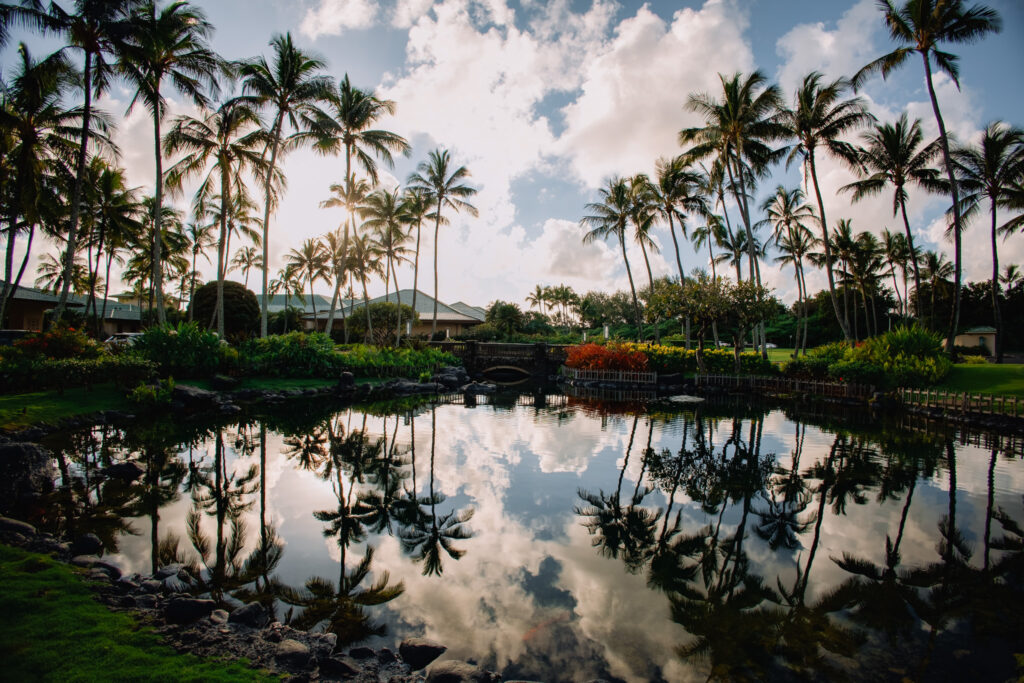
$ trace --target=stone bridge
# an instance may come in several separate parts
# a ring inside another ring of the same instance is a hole
[[[471,341],[461,342],[446,341],[431,343],[433,347],[451,353],[461,360],[468,374],[474,377],[483,377],[501,380],[521,378],[545,379],[549,376],[555,374],[566,359],[568,346],[537,343],[508,344],[504,343],[487,343]]]

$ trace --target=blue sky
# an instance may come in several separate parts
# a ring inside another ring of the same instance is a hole
[[[235,59],[263,52],[272,33],[290,31],[299,44],[324,56],[334,77],[348,73],[353,83],[396,101],[398,112],[385,126],[407,137],[414,146],[411,157],[398,160],[390,182],[402,181],[434,146],[446,146],[473,174],[481,217],[457,216],[442,232],[440,298],[484,305],[497,298],[521,302],[534,284],[570,284],[578,291],[626,287],[625,273],[614,245],[581,247],[578,219],[605,177],[652,171],[656,158],[680,153],[675,132],[698,121],[682,108],[689,93],[714,89],[718,74],[759,69],[783,86],[788,98],[796,81],[813,68],[831,77],[847,75],[890,47],[874,1],[836,2],[805,0],[712,0],[677,3],[660,2],[453,0],[400,0],[378,3],[367,0],[211,0],[200,3],[217,29],[212,44],[224,56]],[[940,78],[938,90],[948,128],[967,139],[994,118],[1019,123],[1024,104],[1020,75],[1024,57],[1024,6],[1016,0],[992,0],[1003,19],[1003,32],[975,45],[955,48],[962,59],[961,92]],[[284,162],[290,189],[272,224],[272,271],[283,265],[283,254],[305,238],[321,235],[339,225],[341,215],[317,206],[343,174],[343,161],[299,150]],[[863,90],[878,118],[893,119],[906,109],[935,131],[920,64],[913,61],[889,81],[873,80]],[[840,165],[824,160],[820,173],[830,220],[852,217],[856,230],[894,228],[888,195],[853,206],[835,190],[854,178]],[[141,110],[122,122],[117,137],[133,184],[152,185],[151,127]],[[940,241],[942,200],[914,194],[910,209],[914,232],[929,248],[949,249]],[[964,251],[968,276],[984,278],[988,257],[982,226]],[[791,274],[769,264],[767,278],[786,301],[796,297]],[[780,183],[799,185],[799,173],[782,168],[759,188],[762,197]],[[675,259],[664,251],[651,260],[656,275],[673,272]],[[121,115],[129,95],[116,89],[102,106]],[[707,267],[707,258],[684,246],[684,267]],[[1024,250],[1013,237],[1003,247],[1007,259],[1020,262]],[[666,229],[655,236],[664,249],[672,249]],[[411,267],[398,273],[403,288],[412,282]],[[644,268],[639,253],[629,253],[636,273]],[[432,237],[426,236],[423,258],[432,257]],[[825,285],[812,277],[811,289]],[[175,200],[187,207],[187,195]],[[432,289],[421,277],[420,289]],[[379,282],[371,294],[384,292]]]

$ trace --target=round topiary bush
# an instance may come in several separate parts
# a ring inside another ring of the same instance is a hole
[[[260,318],[260,307],[255,294],[239,283],[231,281],[224,281],[225,334],[229,337],[254,334],[258,331]],[[216,305],[216,281],[211,281],[196,289],[190,307],[194,321],[204,327],[208,325],[212,319]]]

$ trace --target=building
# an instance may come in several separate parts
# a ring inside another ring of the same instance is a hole
[[[455,336],[484,321],[484,314],[481,309],[459,302],[461,309],[457,309],[455,303],[451,306],[438,301],[437,310],[437,330],[448,336]],[[417,289],[416,300],[416,310],[420,319],[412,328],[411,335],[430,335],[432,327],[434,310],[434,298]],[[315,319],[311,311],[302,317],[306,329],[324,330],[329,313],[329,300],[325,310],[318,309]],[[394,303],[399,300],[402,305],[412,306],[413,289],[402,289],[397,294],[391,293],[386,296],[380,296],[369,300],[370,304],[385,302]],[[344,301],[344,317],[362,314],[363,300]],[[342,318],[341,303],[335,313],[335,319],[339,325]]]
[[[15,291],[14,296],[6,312],[6,319],[3,329],[41,331],[44,320],[44,314],[56,307],[59,297],[39,289],[20,285]],[[108,299],[100,335],[104,337],[120,332],[132,332],[141,330],[141,310],[137,305],[121,303],[113,299]],[[70,295],[67,303],[68,309],[85,314],[88,297],[80,295]],[[103,297],[96,297],[97,313],[103,312]],[[0,292],[6,284],[0,279]]]
[[[956,336],[953,343],[957,346],[970,347],[983,347],[989,355],[993,355],[995,352],[996,335],[997,331],[994,327],[984,326],[979,326],[967,330],[963,333]]]
[[[477,306],[472,306],[460,301],[449,305],[451,308],[464,315],[474,318],[480,322],[484,322],[486,318],[486,310]]]
[[[269,296],[267,306],[269,315],[283,311],[287,308],[293,308],[298,310],[303,314],[307,313],[312,314],[314,305],[318,313],[322,310],[329,310],[331,303],[331,299],[322,295],[316,294],[311,297],[307,295],[274,294]],[[263,295],[256,294],[257,301],[262,308]]]

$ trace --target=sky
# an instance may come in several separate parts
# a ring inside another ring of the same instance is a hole
[[[216,28],[211,46],[231,60],[269,53],[270,36],[288,31],[302,48],[326,58],[329,74],[396,102],[396,113],[379,124],[407,138],[413,151],[381,175],[384,186],[400,185],[431,150],[442,147],[470,171],[479,216],[452,215],[439,234],[439,299],[485,306],[497,299],[521,303],[535,285],[569,284],[578,292],[627,288],[626,273],[616,244],[581,244],[580,219],[606,178],[653,172],[656,159],[680,154],[677,131],[701,123],[684,105],[691,92],[718,93],[718,75],[759,70],[782,87],[787,101],[804,74],[816,69],[830,78],[845,77],[892,48],[874,0],[717,0],[645,3],[604,0],[387,0],[208,0],[198,2]],[[961,60],[960,90],[944,75],[935,79],[946,127],[962,141],[972,140],[992,120],[1023,124],[1024,5],[1017,0],[989,0],[1004,20],[1002,32],[974,45],[954,47]],[[344,160],[298,149],[282,162],[289,189],[271,223],[271,276],[284,265],[287,250],[338,227],[342,210],[318,208],[344,174]],[[886,81],[875,77],[860,91],[879,120],[892,121],[905,111],[920,119],[928,136],[937,134],[920,61],[911,61]],[[889,192],[854,205],[837,189],[856,178],[836,161],[819,158],[819,175],[829,222],[850,217],[856,230],[900,229]],[[116,135],[130,184],[153,188],[152,123],[141,107],[120,121]],[[909,213],[915,238],[926,248],[953,252],[945,240],[944,199],[911,190]],[[986,279],[992,267],[985,217],[969,225],[964,242],[964,266],[967,279]],[[771,262],[761,267],[767,283],[787,303],[797,296],[792,272]],[[655,277],[676,273],[671,239],[664,225],[653,235],[662,252],[650,258]],[[418,288],[432,294],[433,230],[424,230]],[[781,166],[758,187],[757,204],[780,184],[800,186],[798,169]],[[120,83],[98,105],[121,118],[131,95]],[[1015,236],[1000,244],[1001,261],[1024,263],[1024,238]],[[53,43],[15,32],[2,57],[6,73],[17,41],[24,40],[40,53]],[[681,243],[684,269],[708,268],[708,256]],[[639,249],[629,245],[634,276],[647,279]],[[826,286],[823,273],[810,272],[807,281],[812,292]],[[172,94],[171,116],[195,112]],[[412,266],[397,272],[401,288],[412,286]],[[383,282],[370,284],[370,297],[384,293]],[[188,193],[171,201],[187,210]],[[203,275],[213,277],[213,267],[201,263]],[[331,287],[321,282],[316,291],[328,294]]]

